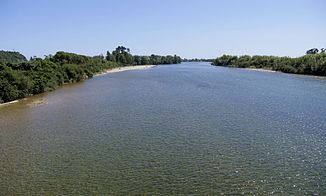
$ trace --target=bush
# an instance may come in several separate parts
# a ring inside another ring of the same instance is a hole
[[[249,56],[247,55],[238,57],[229,55],[224,55],[215,59],[212,64],[219,66],[233,67],[246,68],[259,68],[280,71],[288,73],[303,74],[309,74],[313,75],[326,76],[326,53],[316,53],[312,54],[308,54],[297,58],[284,57],[268,56]]]

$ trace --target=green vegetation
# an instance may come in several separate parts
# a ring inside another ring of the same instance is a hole
[[[26,57],[18,52],[8,51],[2,51],[1,49],[0,54],[0,64],[1,62],[6,63],[16,63],[25,62],[27,61]]]
[[[213,65],[230,67],[243,68],[252,68],[265,69],[279,71],[287,73],[302,74],[321,76],[326,76],[326,55],[324,47],[319,51],[318,49],[314,48],[307,51],[306,55],[296,58],[285,57],[267,56],[250,56],[246,55],[238,57],[239,56],[224,55],[214,60]]]
[[[181,61],[186,62],[213,62],[214,60],[215,59],[210,59],[198,58],[194,58],[192,59],[184,59]]]
[[[119,64],[124,65],[147,65],[168,64],[177,64],[181,63],[182,59],[178,56],[174,55],[174,56],[169,55],[167,56],[161,56],[152,54],[151,56],[140,56],[134,55],[134,56],[130,54],[130,49],[126,48],[122,46],[118,46],[115,51],[112,52],[112,54],[108,51],[107,53],[106,60],[119,63]]]
[[[91,77],[95,74],[111,68],[130,65],[163,64],[173,64],[181,62],[181,58],[177,56],[159,56],[155,55],[147,56],[134,56],[130,54],[130,50],[120,45],[111,55],[108,51],[106,58],[102,55],[92,57],[59,51],[53,56],[51,55],[47,56],[43,59],[34,57],[28,61],[23,55],[17,52],[0,51],[0,103],[7,102],[22,98],[31,95],[53,90],[66,83],[71,83],[81,81]]]

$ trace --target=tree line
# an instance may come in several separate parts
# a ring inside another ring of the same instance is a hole
[[[18,63],[27,61],[26,57],[18,52],[12,51],[0,51],[0,62],[2,62],[7,63],[5,62],[12,63]]]
[[[0,51],[0,103],[7,102],[26,97],[30,95],[37,94],[53,90],[66,83],[71,83],[76,82],[90,78],[95,74],[103,71],[107,69],[124,66],[133,65],[162,64],[173,64],[182,62],[180,56],[160,56],[156,55],[146,56],[135,56],[130,54],[130,50],[122,46],[118,46],[111,54],[108,51],[107,56],[100,55],[92,57],[88,56],[60,51],[53,55],[49,55],[42,58],[33,57],[28,60],[23,55],[18,52],[4,51]]]
[[[185,58],[181,61],[186,62],[212,62],[216,59],[209,59],[201,58],[197,58],[187,59]]]
[[[325,48],[319,49],[314,48],[307,51],[305,55],[295,58],[288,57],[266,56],[251,56],[247,55],[239,56],[228,55],[224,55],[215,59],[212,64],[217,66],[221,66],[241,68],[252,68],[265,69],[284,72],[286,73],[301,74],[313,75],[320,76],[326,76],[326,52]]]
[[[111,54],[108,50],[106,57],[106,60],[118,63],[122,65],[147,65],[168,64],[177,64],[181,63],[182,59],[178,56],[177,55],[171,56],[173,55],[162,56],[151,54],[153,55],[148,56],[144,56],[134,55],[130,54],[130,49],[122,46],[118,46]]]

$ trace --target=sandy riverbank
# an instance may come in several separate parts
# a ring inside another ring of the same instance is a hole
[[[308,77],[322,79],[326,79],[326,77],[324,76],[319,76],[313,75],[303,74],[289,73],[278,71],[270,70],[266,69],[252,68],[243,68],[243,69],[256,71],[263,72],[279,73],[288,74],[295,76],[302,77]]]
[[[132,70],[139,70],[152,68],[158,65],[139,65],[137,66],[131,66],[119,67],[107,70],[102,72],[98,74],[95,74],[94,77],[106,74],[120,72]],[[47,104],[47,102],[43,100],[38,100],[27,104],[30,106],[35,106],[40,105]],[[0,108],[2,106],[10,105],[11,104],[18,103],[18,102],[22,100],[19,100],[14,100],[14,101],[3,103],[0,104]],[[28,98],[24,98],[23,100],[25,100]]]
[[[14,101],[3,103],[0,104],[0,108],[2,106],[4,106],[12,104],[20,102],[18,100],[14,100]]]
[[[13,101],[0,104],[0,107],[5,106],[6,106],[18,103],[25,102],[27,106],[31,107],[35,107],[40,105],[44,105],[48,103],[46,99],[41,98],[37,98],[37,95],[33,96],[32,96],[25,98],[17,100],[15,100]]]
[[[265,69],[253,68],[245,68],[243,69],[256,71],[265,72],[270,72],[274,73],[277,72],[277,71]]]
[[[110,73],[122,72],[124,71],[135,70],[139,70],[152,68],[156,66],[157,65],[139,65],[137,66],[131,66],[119,67],[107,70],[98,74],[94,75],[94,77]]]

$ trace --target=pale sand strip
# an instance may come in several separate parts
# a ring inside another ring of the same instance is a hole
[[[9,105],[14,103],[18,103],[19,101],[18,100],[14,100],[14,101],[3,103],[0,104],[0,107],[3,106]]]
[[[156,66],[157,65],[138,65],[136,66],[131,66],[119,67],[107,70],[98,74],[94,75],[94,77],[110,73],[123,72],[123,71],[136,70],[140,70],[152,68]]]
[[[267,69],[253,68],[244,68],[244,69],[256,71],[265,72],[278,72],[276,71]]]
[[[311,77],[313,78],[324,79],[325,81],[326,77],[324,76],[311,75],[305,74],[301,74],[289,73],[278,71],[265,69],[255,68],[240,68],[243,69],[256,71],[263,72],[279,73],[294,75],[292,76],[305,77]]]

